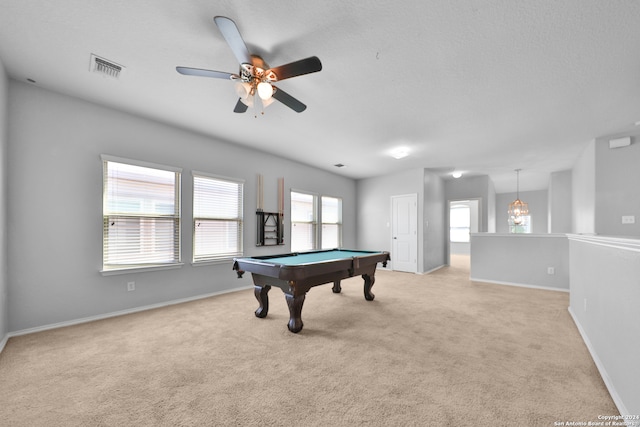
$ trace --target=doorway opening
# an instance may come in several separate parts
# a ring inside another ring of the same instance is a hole
[[[451,255],[459,255],[470,256],[470,234],[479,232],[480,212],[480,199],[466,199],[464,200],[450,200],[448,203],[448,213],[447,217],[448,227],[448,236],[447,240],[448,254],[447,253],[448,264],[451,265]]]

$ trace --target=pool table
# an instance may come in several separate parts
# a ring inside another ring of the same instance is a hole
[[[254,294],[259,303],[259,308],[255,311],[255,315],[260,318],[266,317],[269,309],[268,293],[272,286],[279,287],[284,292],[290,315],[287,329],[296,334],[304,328],[301,316],[302,307],[307,293],[311,287],[333,282],[333,293],[341,293],[340,280],[361,274],[364,281],[364,298],[371,302],[375,297],[371,290],[375,280],[375,272],[377,264],[381,262],[384,267],[390,259],[389,251],[368,251],[333,249],[276,255],[240,258],[234,258],[233,268],[237,273],[237,277],[241,278],[246,271],[251,272],[254,284]]]

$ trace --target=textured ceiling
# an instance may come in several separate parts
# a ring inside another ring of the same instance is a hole
[[[259,2],[147,0],[86,1],[0,0],[0,57],[10,77],[23,82],[33,79],[36,85],[208,135],[221,140],[249,146],[356,179],[386,174],[409,168],[430,168],[445,174],[457,169],[469,175],[490,174],[498,193],[515,191],[515,168],[521,168],[520,190],[546,189],[549,173],[571,168],[583,148],[595,137],[632,132],[640,118],[640,2],[632,0],[494,0],[300,1],[264,0]],[[238,63],[212,20],[218,14],[234,19],[250,51],[263,57],[272,67],[314,55],[322,60],[323,71],[283,81],[278,86],[309,106],[299,115],[276,101],[262,115],[232,113],[237,99],[232,82],[179,75],[176,65],[237,73]],[[88,71],[92,52],[127,67],[118,81]],[[399,160],[389,157],[389,151],[400,144],[410,149],[409,157]]]

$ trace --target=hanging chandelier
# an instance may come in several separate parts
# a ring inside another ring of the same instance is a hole
[[[529,214],[528,204],[524,202],[519,199],[519,173],[521,169],[516,169],[517,177],[517,193],[516,200],[510,203],[508,211],[510,225],[523,225],[525,218],[523,218]]]

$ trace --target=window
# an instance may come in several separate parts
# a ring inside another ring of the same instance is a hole
[[[127,269],[141,267],[174,266],[180,264],[180,224],[181,220],[180,207],[180,169],[112,157],[103,155],[103,271]]]
[[[451,206],[450,211],[450,242],[470,242],[470,207],[465,205],[466,206]]]
[[[317,196],[310,194],[291,191],[291,251],[298,251],[317,249],[317,216],[316,214]]]
[[[510,219],[508,220],[509,224],[509,233],[520,233],[527,234],[532,232],[531,227],[531,218],[530,214],[525,216],[521,216],[521,223],[517,224],[513,223]]]
[[[342,199],[333,197],[321,196],[321,210],[322,230],[321,234],[322,242],[322,249],[330,249],[342,247]]]
[[[242,181],[194,172],[193,177],[193,263],[213,261],[242,255],[243,247],[243,185]]]

